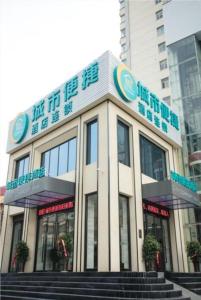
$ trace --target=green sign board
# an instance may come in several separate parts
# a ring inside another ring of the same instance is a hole
[[[171,179],[176,182],[180,184],[194,192],[198,191],[197,190],[197,186],[196,183],[181,175],[173,171],[171,171],[170,174]]]
[[[46,168],[42,167],[41,168],[33,170],[33,171],[24,175],[19,177],[19,178],[7,182],[6,187],[7,190],[12,190],[20,186],[30,182],[31,181],[38,179],[45,176],[45,169]]]

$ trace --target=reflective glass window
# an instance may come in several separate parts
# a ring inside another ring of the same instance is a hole
[[[167,76],[165,79],[164,77],[161,81],[161,83],[162,89],[170,87],[169,86],[169,79]]]
[[[168,69],[167,68],[167,59],[163,59],[165,60],[160,61],[160,70]]]
[[[123,270],[129,270],[130,268],[130,246],[129,227],[129,200],[127,197],[123,196],[120,195],[119,200],[119,220],[120,240],[120,269]]]
[[[118,121],[117,129],[118,147],[118,161],[128,166],[130,166],[130,159],[129,142],[129,127],[122,122],[120,121]]]
[[[159,181],[165,180],[167,178],[166,163],[165,151],[144,137],[142,135],[140,138],[140,144],[141,164],[141,172],[150,177],[155,179]]]
[[[59,148],[58,147],[54,147],[56,148],[51,149],[50,154],[50,161],[49,172],[49,176],[57,176],[58,172],[58,158],[59,150],[58,152]]]
[[[76,139],[74,139],[76,138],[72,139],[68,142],[69,146],[68,164],[68,172],[69,172],[73,170],[75,170],[76,160]]]
[[[24,175],[28,173],[29,169],[29,156],[28,156],[21,158],[22,159],[16,161],[15,177],[15,178],[19,178],[19,177]]]
[[[98,208],[97,204],[98,200],[97,194],[91,194],[86,197],[86,220],[85,231],[86,235],[85,242],[86,242],[85,247],[86,254],[85,259],[85,268],[89,270],[96,270],[97,268],[97,260],[98,240]]]
[[[67,172],[68,164],[68,144],[67,142],[65,143],[61,145],[60,144],[59,151],[59,166],[58,175],[61,175]]]
[[[156,20],[158,20],[162,18],[163,18],[163,10],[160,10],[156,12]]]
[[[86,162],[87,164],[91,164],[97,161],[97,151],[98,133],[98,127],[97,120],[95,120],[87,124],[87,141]]]
[[[160,36],[164,34],[164,26],[163,25],[157,28],[157,36]]]
[[[160,53],[166,50],[166,46],[165,42],[158,44],[158,48],[159,52]]]
[[[42,154],[41,162],[41,166],[45,167],[46,175],[49,176],[55,177],[71,171],[75,170],[76,162],[76,138],[74,138],[70,140],[47,151],[43,153]]]

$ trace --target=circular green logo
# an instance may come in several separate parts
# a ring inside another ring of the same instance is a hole
[[[18,116],[17,117],[14,123],[13,127],[12,136],[14,140],[15,143],[20,143],[24,138],[26,134],[28,129],[29,119],[28,115],[25,113],[23,113]]]
[[[126,101],[130,102],[134,101],[137,97],[138,92],[137,88],[137,84],[133,76],[130,71],[126,67],[124,64],[121,64],[115,68],[114,73],[114,79],[115,85],[117,89],[120,96]]]

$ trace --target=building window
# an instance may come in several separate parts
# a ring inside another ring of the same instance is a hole
[[[166,46],[165,42],[158,44],[158,47],[159,53],[164,52],[166,50]]]
[[[87,195],[86,198],[86,212],[85,217],[86,215],[85,222],[85,237],[86,235],[85,242],[85,255],[85,269],[88,270],[97,270],[97,260],[98,240],[98,198],[96,192],[95,194]]]
[[[142,136],[140,136],[140,144],[141,164],[141,172],[146,175],[159,181],[165,180],[167,177],[166,162],[165,151],[160,148],[156,145],[149,141],[149,140]]]
[[[167,68],[167,59],[163,59],[165,60],[160,61],[160,70],[168,69]]]
[[[121,38],[124,38],[126,35],[126,29],[124,27],[121,31]]]
[[[118,160],[119,162],[128,166],[130,166],[130,159],[129,142],[129,127],[122,122],[120,121],[118,121],[117,129],[118,147]]]
[[[59,176],[70,171],[75,170],[76,162],[76,138],[73,138],[68,141],[49,150],[43,153],[42,152],[41,166],[45,168],[46,174],[48,176],[54,177]]]
[[[163,100],[165,102],[169,105],[170,105],[170,99],[171,101],[170,96],[166,96],[168,97],[164,97]]]
[[[26,156],[16,161],[15,177],[15,179],[19,178],[19,177],[24,175],[28,173],[29,169],[29,156]]]
[[[157,36],[160,36],[164,34],[164,25],[163,25],[157,28]]]
[[[156,12],[156,20],[158,20],[162,18],[163,18],[163,10],[160,10]]]
[[[119,220],[120,240],[120,269],[123,270],[129,270],[130,268],[130,244],[129,225],[129,200],[127,197],[120,195],[119,198]]]
[[[157,4],[161,3],[161,0],[155,0],[155,4],[157,5]]]
[[[163,89],[170,87],[169,86],[169,79],[167,76],[165,79],[164,77],[161,81],[162,90]]]
[[[87,124],[87,143],[86,160],[86,164],[91,164],[97,161],[97,152],[98,144],[97,146],[98,140],[98,126],[97,120],[95,120]]]

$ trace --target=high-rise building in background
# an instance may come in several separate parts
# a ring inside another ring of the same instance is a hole
[[[163,100],[174,105],[179,109],[181,122],[183,146],[183,164],[184,174],[193,180],[197,182],[198,193],[201,193],[201,14],[201,1],[183,1],[141,0],[120,0],[120,13],[121,21],[120,25],[121,35],[120,43],[121,45],[121,60],[131,68],[137,78],[142,78],[144,84],[149,86]],[[188,210],[187,217],[183,219],[187,234],[187,239],[197,239],[201,240],[201,210]]]

